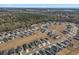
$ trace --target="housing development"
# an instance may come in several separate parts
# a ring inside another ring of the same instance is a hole
[[[62,9],[46,8],[0,8],[0,55],[79,55],[79,10],[77,9]]]

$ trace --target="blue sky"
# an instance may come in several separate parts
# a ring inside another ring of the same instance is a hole
[[[16,7],[21,8],[79,8],[79,4],[0,4],[0,7],[11,7],[11,8],[15,7],[18,8]]]

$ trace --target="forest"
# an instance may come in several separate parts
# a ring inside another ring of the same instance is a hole
[[[28,11],[25,9],[26,10],[22,9],[23,10],[19,9],[12,9],[8,10],[7,8],[8,11],[5,10],[7,9],[0,9],[0,32],[6,31],[10,31],[18,28],[29,27],[31,26],[29,25],[35,24],[41,22],[54,21],[59,21],[63,22],[67,21],[68,22],[72,22],[79,23],[79,19],[78,21],[79,17],[79,16],[77,12],[79,11],[74,11],[76,12],[72,11],[58,11],[60,10],[54,11],[49,11],[45,10],[45,12],[43,8],[43,10],[41,9],[35,9],[34,11],[34,9],[30,11]]]

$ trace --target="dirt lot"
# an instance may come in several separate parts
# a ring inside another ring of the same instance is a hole
[[[79,48],[68,47],[70,48],[66,48],[57,53],[57,55],[77,55],[78,54],[79,56]]]
[[[0,44],[0,51],[5,50],[6,50],[13,48],[17,48],[15,47],[20,46],[24,44],[24,43],[28,43],[34,40],[37,40],[41,38],[45,38],[48,37],[46,32],[43,33],[39,31],[38,31],[33,34],[27,37],[20,38],[6,42],[7,43]],[[79,50],[79,48],[75,48],[69,47],[71,48],[66,48],[57,53],[59,55],[64,55],[75,54],[79,54],[79,51],[76,50]],[[52,26],[48,26],[48,29],[52,31],[53,30],[57,30],[55,31],[59,32],[60,38],[58,40],[62,38],[64,36],[62,32],[65,28],[67,26],[63,25],[50,25]],[[53,41],[57,41],[55,40],[53,39]],[[50,38],[49,37],[49,39],[50,39]],[[52,42],[52,41],[51,40],[51,42]],[[75,52],[74,53],[74,51],[75,51]]]
[[[15,39],[16,40],[12,40],[3,44],[0,44],[0,51],[5,50],[7,50],[11,48],[16,48],[17,46],[21,46],[22,44],[31,42],[31,41],[39,39],[43,37],[43,38],[47,37],[47,34],[45,33],[41,33],[39,30],[38,32],[34,34],[27,37]],[[55,25],[53,26],[49,26],[50,31],[51,30],[56,29],[58,31],[59,29],[59,32],[63,30],[64,28],[63,24],[62,26]]]
[[[17,46],[21,46],[22,44],[32,42],[30,41],[36,40],[42,37],[47,37],[46,34],[46,33],[37,32],[37,34],[26,37],[13,40],[10,41],[3,44],[0,44],[0,51],[3,50],[7,50],[11,48],[16,48]]]

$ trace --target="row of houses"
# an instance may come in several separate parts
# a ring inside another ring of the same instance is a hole
[[[39,40],[35,40],[29,43],[26,43],[21,46],[17,46],[17,48],[12,48],[8,50],[7,51],[5,50],[5,51],[0,52],[1,55],[7,55],[8,54],[8,55],[17,55],[18,54],[21,55],[21,54],[29,54],[31,52],[32,53],[32,55],[52,55],[57,53],[57,51],[61,50],[62,48],[66,48],[67,46],[70,46],[71,43],[68,40],[61,41],[61,43],[60,42],[56,43],[55,45],[51,43],[49,40],[51,39],[48,39],[48,38],[41,38]],[[48,34],[47,35],[50,36],[50,35],[53,36],[54,34],[52,34],[52,32],[48,32]],[[44,46],[47,46],[48,48],[43,48]],[[53,50],[53,52],[52,52],[52,49],[55,49],[56,48],[56,50]],[[38,49],[37,51],[34,51],[35,49]],[[50,50],[48,53],[47,49]],[[50,45],[50,46],[47,46],[47,45]],[[31,52],[31,51],[34,51],[34,52]],[[54,45],[54,47],[52,47]],[[44,49],[42,50],[42,48]],[[59,50],[57,50],[58,48]],[[49,47],[51,47],[49,48]],[[56,47],[54,48],[54,47]],[[52,45],[51,45],[52,44]],[[39,49],[40,49],[40,50]]]
[[[69,47],[67,46],[71,46],[71,43],[67,40],[64,41],[59,43],[53,44],[52,45],[47,47],[48,48],[43,48],[40,50],[33,53],[31,54],[34,55],[55,55],[61,50],[64,48]]]
[[[10,55],[21,54],[23,54],[24,51],[26,54],[30,52],[31,50],[35,50],[35,48],[41,48],[42,46],[46,46],[46,45],[51,43],[48,41],[50,39],[46,38],[42,38],[44,39],[35,40],[29,43],[26,43],[21,46],[17,46],[17,48],[12,48],[7,51],[5,50],[6,51],[2,51],[1,50],[0,55],[8,55],[6,54]]]
[[[74,37],[74,39],[79,40],[79,30],[78,28],[77,33]]]
[[[38,30],[33,28],[34,29],[21,28],[20,28],[12,31],[4,32],[0,33],[0,43],[4,43],[10,40],[15,40],[13,39],[20,38],[21,37],[22,39],[22,37],[32,35],[32,33],[36,30]]]
[[[72,37],[76,35],[77,33],[78,28],[75,24],[71,23],[67,23],[66,26],[65,31],[64,29],[63,34],[67,34]]]
[[[0,43],[4,43],[10,40],[13,40],[20,37],[32,35],[32,33],[38,30],[39,30],[40,27],[38,26],[36,25],[38,24],[33,24],[33,26],[32,24],[30,28],[21,28],[13,30],[14,31],[2,32],[0,34]],[[43,25],[45,24],[42,24],[41,28],[42,26],[43,28],[43,31],[47,31],[49,29],[46,28],[47,26],[43,27]],[[41,31],[42,31],[42,30],[41,29]]]
[[[50,45],[52,43],[50,43],[48,38],[40,38],[39,40],[35,40],[29,43],[25,43],[21,46],[17,46],[16,48],[12,48],[6,51],[6,50],[0,52],[1,55],[8,55],[6,54],[11,55],[22,54],[26,54],[30,53],[31,50],[36,50],[34,49],[39,48],[41,50],[33,52],[32,54],[35,55],[41,55],[39,54],[44,55],[46,54],[47,55],[55,54],[63,48],[67,48],[65,47],[70,46],[71,43],[67,40],[63,41],[64,42],[59,42],[54,45],[51,45],[51,46],[47,48],[43,48],[42,50],[41,47],[42,48],[44,46]],[[65,23],[59,22],[45,22],[47,23],[43,23],[32,25],[30,29],[25,28],[21,28],[11,31],[6,32],[2,32],[0,36],[0,41],[1,43],[6,42],[10,40],[14,40],[14,39],[19,37],[23,38],[25,36],[33,35],[31,34],[34,33],[36,31],[40,30],[42,33],[47,32],[48,37],[53,37],[57,39],[56,37],[58,36],[56,30],[55,32],[53,31],[49,31],[48,26],[53,25],[51,24],[56,25],[56,24],[60,25]],[[64,24],[67,26],[67,30],[66,28],[67,32],[70,32],[73,27],[72,26],[69,22],[68,24]]]
[[[18,46],[16,48],[12,48],[6,51],[6,50],[0,52],[0,55],[21,55],[21,54],[29,54],[29,53],[33,55],[55,55],[57,52],[59,52],[61,49],[66,48],[66,47],[71,46],[71,42],[69,40],[66,40],[53,44],[49,42],[49,39],[48,38],[42,38],[38,40],[35,40],[29,43],[26,43],[21,46]],[[47,46],[45,49],[44,46]],[[33,51],[32,53],[31,51]],[[48,45],[48,46],[47,45]],[[38,49],[38,50],[37,49]],[[40,49],[40,50],[39,50]],[[31,53],[30,52],[31,52]]]

